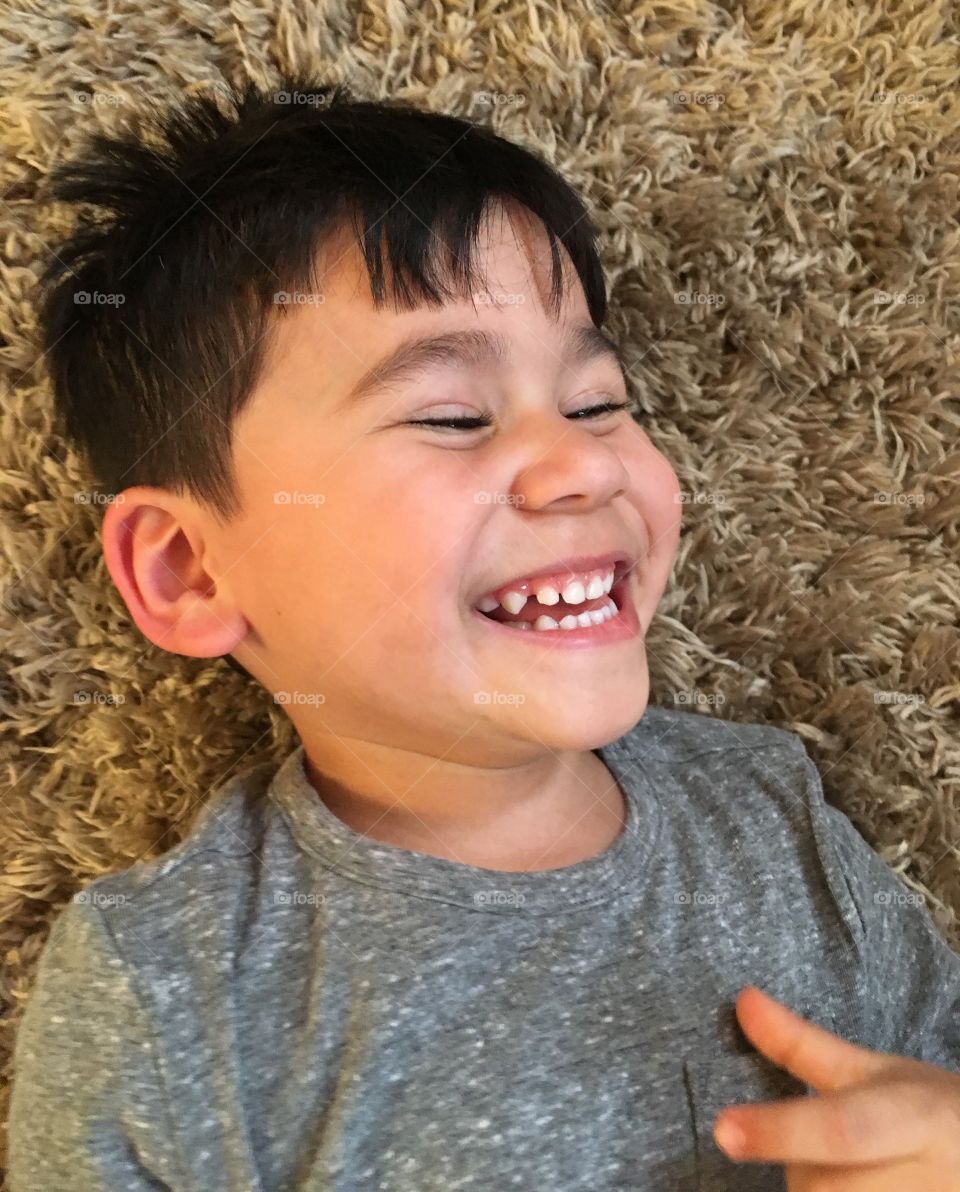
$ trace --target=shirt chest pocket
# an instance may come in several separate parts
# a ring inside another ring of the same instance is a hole
[[[771,1063],[758,1053],[743,1053],[705,1057],[684,1061],[683,1070],[695,1155],[693,1187],[697,1192],[786,1192],[786,1183],[782,1164],[738,1163],[727,1157],[713,1139],[714,1120],[723,1108],[739,1103],[780,1100],[805,1095],[808,1090],[804,1083]]]

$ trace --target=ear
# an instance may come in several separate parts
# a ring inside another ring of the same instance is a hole
[[[123,491],[107,506],[101,532],[104,555],[108,570],[140,631],[156,645],[171,652],[196,657],[215,657],[232,651],[246,635],[249,627],[244,615],[218,593],[216,584],[202,567],[205,550],[201,520],[192,514],[184,499],[165,489],[140,485]]]

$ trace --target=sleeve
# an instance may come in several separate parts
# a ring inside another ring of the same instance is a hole
[[[860,945],[865,983],[863,1013],[875,1037],[875,1049],[907,1056],[960,1073],[960,956],[948,944],[927,911],[921,896],[911,891],[883,861],[845,815],[824,800],[820,776],[812,760],[805,754],[811,780],[810,808],[821,862],[839,907]]]
[[[117,1192],[158,1192],[187,1188],[179,1174],[169,1113],[157,1066],[151,1024],[136,993],[135,976],[117,952],[101,913],[87,890],[76,896],[55,921],[38,962],[35,982],[16,1036],[8,1129],[8,1192]]]

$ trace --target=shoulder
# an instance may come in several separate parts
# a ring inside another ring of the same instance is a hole
[[[55,924],[59,935],[82,930],[80,925],[95,922],[119,953],[135,963],[172,955],[185,939],[202,939],[214,922],[221,924],[242,911],[251,890],[256,887],[265,849],[269,848],[275,813],[266,794],[277,763],[265,762],[235,775],[208,795],[187,836],[160,857],[134,863],[126,869],[94,880],[77,893]]]
[[[704,764],[719,769],[734,762],[736,755],[753,755],[757,757],[770,752],[785,753],[799,760],[808,759],[802,739],[794,732],[769,724],[744,723],[689,711],[650,705],[642,717],[616,744],[628,752],[665,764],[685,765],[703,760]]]
[[[799,734],[768,724],[743,724],[685,711],[652,708],[617,745],[634,759],[655,791],[663,823],[658,847],[661,885],[690,903],[685,928],[694,932],[705,963],[741,969],[750,964],[754,977],[784,991],[793,1007],[850,1039],[871,1040],[871,1027],[850,1009],[862,1004],[867,963],[866,935],[837,846],[838,834],[844,842],[854,830],[840,811],[826,804],[818,771]],[[805,975],[803,986],[792,987],[793,974]],[[870,851],[861,838],[860,861]]]
[[[671,825],[678,849],[692,850],[699,862],[739,872],[746,860],[755,865],[776,865],[782,873],[805,871],[808,880],[823,882],[824,876],[817,847],[823,800],[819,777],[799,735],[772,725],[740,723],[685,711],[650,706],[640,721],[615,744],[616,753],[627,765],[635,765],[654,786],[663,815]]]
[[[740,723],[685,711],[651,706],[637,724],[615,744],[622,758],[638,765],[656,788],[679,868],[706,875],[717,885],[732,890],[737,882],[756,883],[756,874],[775,876],[778,889],[793,889],[808,921],[818,918],[841,932],[846,947],[862,950],[864,933],[844,870],[842,846],[854,838],[855,830],[843,814],[825,801],[819,773],[799,734],[773,725]],[[860,859],[871,851],[860,837]]]
[[[819,772],[799,734],[772,725],[746,724],[668,708],[651,707],[617,745],[646,769],[658,786],[659,801],[671,826],[680,864],[709,875],[718,888],[746,881],[758,888],[769,879],[779,891],[788,888],[801,920],[794,927],[810,933],[818,923],[825,933],[818,942],[840,932],[842,949],[860,956],[865,948],[865,927],[851,884],[854,869],[870,867],[878,876],[889,872],[844,814],[825,800]]]

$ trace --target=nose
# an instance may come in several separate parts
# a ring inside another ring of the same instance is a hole
[[[531,447],[531,460],[518,471],[511,490],[522,510],[587,510],[604,505],[626,492],[629,484],[629,474],[611,440],[599,437],[587,430],[567,424],[567,430],[545,446],[534,443]]]

